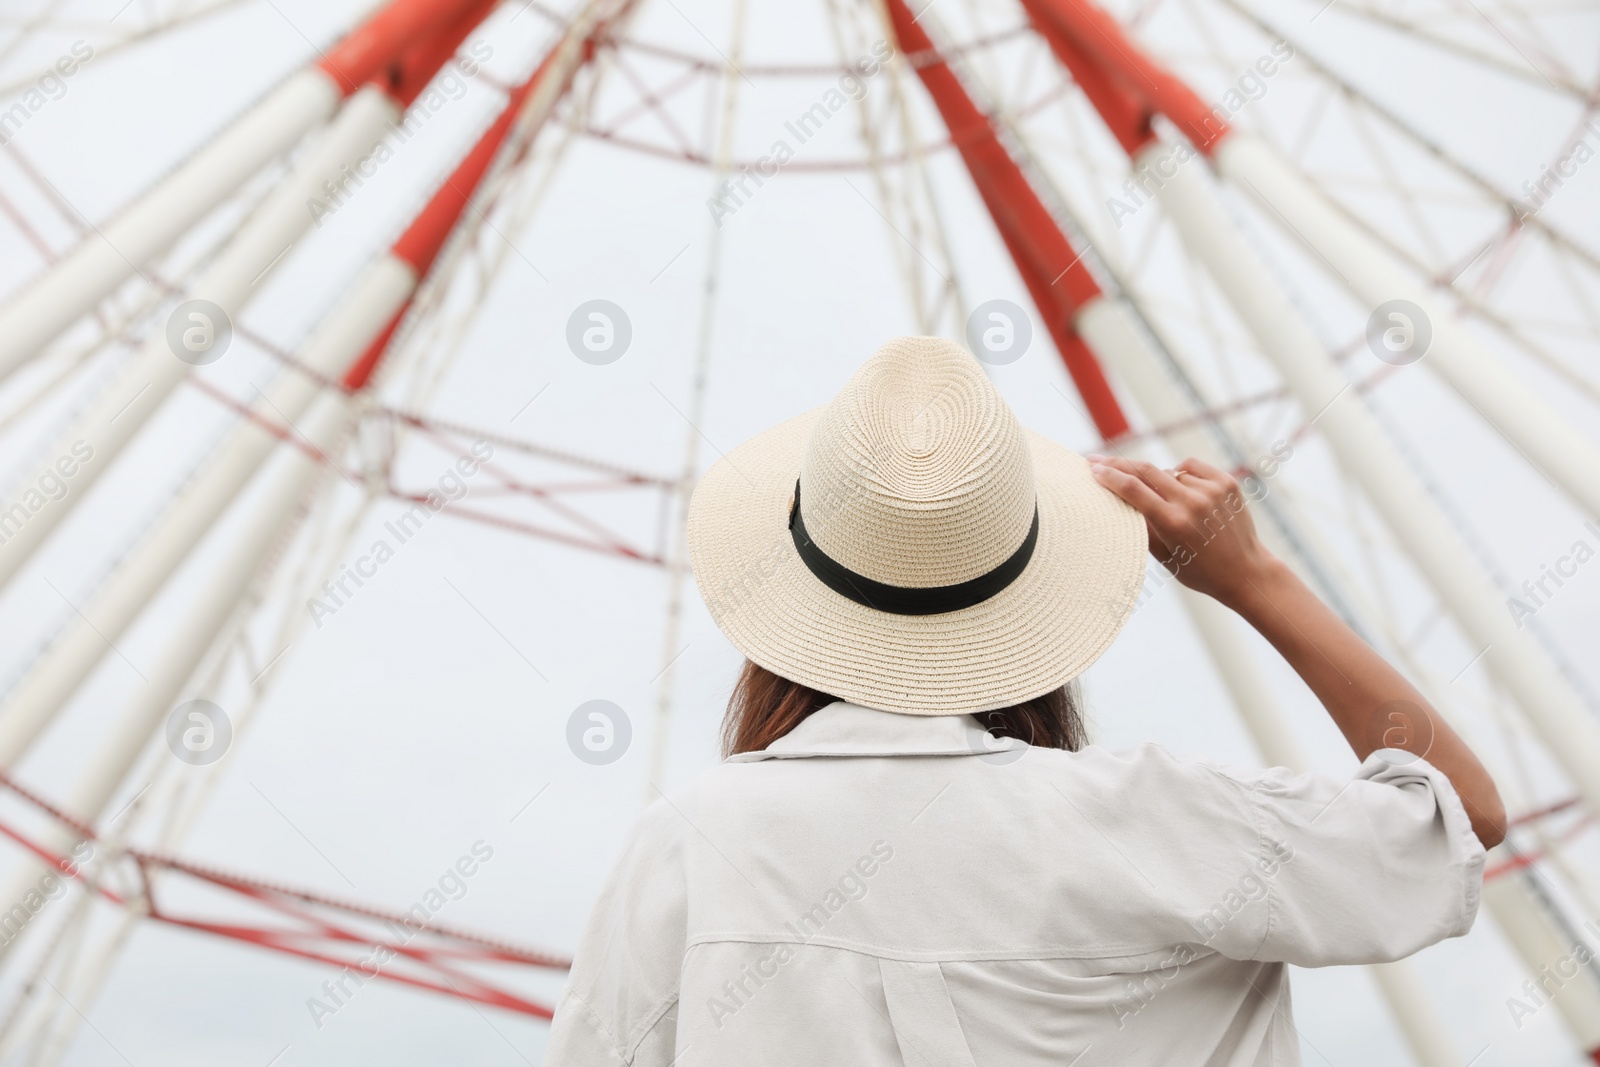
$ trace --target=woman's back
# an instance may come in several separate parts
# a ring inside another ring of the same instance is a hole
[[[1077,753],[994,741],[968,716],[917,717],[837,703],[818,711],[763,751],[739,755],[649,809],[595,912],[552,1036],[549,1064],[890,1065],[1297,1064],[1285,966],[1393,960],[1471,927],[1484,853],[1448,781],[1424,761],[1388,749],[1373,755],[1353,783],[1274,772],[1248,780],[1144,746],[1123,755],[1092,747]]]

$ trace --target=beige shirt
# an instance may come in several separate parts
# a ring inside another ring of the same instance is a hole
[[[1248,777],[1175,758],[1154,744],[1119,753],[1092,747],[1076,754],[992,739],[967,716],[914,717],[838,703],[822,709],[765,751],[735,756],[647,810],[596,905],[554,1021],[546,1063],[554,1067],[634,1064],[643,1067],[885,1067],[1298,1065],[1286,967],[1393,961],[1472,927],[1485,855],[1448,780],[1428,763],[1395,749],[1373,753],[1351,782],[1274,770]]]

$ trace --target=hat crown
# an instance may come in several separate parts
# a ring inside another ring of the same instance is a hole
[[[889,342],[867,361],[823,412],[810,437],[801,468],[801,512],[807,532],[821,550],[848,569],[876,581],[909,588],[950,586],[982,576],[1012,557],[1027,536],[1035,515],[1036,496],[1029,449],[1021,426],[973,356],[951,340],[909,336]]]

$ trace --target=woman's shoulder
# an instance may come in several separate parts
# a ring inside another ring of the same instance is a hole
[[[1038,772],[1060,788],[1071,788],[1106,798],[1115,797],[1133,801],[1170,801],[1176,803],[1198,803],[1203,796],[1230,807],[1248,808],[1259,772],[1245,772],[1209,758],[1178,755],[1160,743],[1145,742],[1129,746],[1110,747],[1092,744],[1076,751],[1031,748],[1019,765],[1032,762]]]
[[[1136,776],[1151,776],[1158,775],[1200,779],[1222,778],[1234,782],[1242,782],[1251,775],[1209,757],[1176,754],[1160,742],[1146,741],[1129,746],[1112,747],[1093,743],[1075,752],[1045,749],[1030,749],[1028,754],[1047,753],[1084,773],[1098,772]]]

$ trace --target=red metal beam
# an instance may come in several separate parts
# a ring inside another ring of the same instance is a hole
[[[903,0],[888,0],[888,11],[903,53],[913,57],[912,64],[933,100],[1036,305],[1096,428],[1107,441],[1129,432],[1128,421],[1097,360],[1074,331],[1074,318],[1086,303],[1103,295],[1085,264],[999,138],[989,118],[980,111]]]
[[[618,541],[585,540],[581,537],[514,519],[455,504],[441,513],[455,518],[468,520],[604,555],[614,555],[626,559],[663,567],[667,561],[658,554],[645,553]],[[422,504],[428,503],[426,495],[405,493],[398,490],[390,490],[389,495],[399,500]]]
[[[370,976],[354,961],[298,945],[295,938],[282,931],[163,915],[150,915],[153,921],[241,942],[310,961],[328,964],[337,968],[355,970],[366,980],[376,978],[549,1020],[553,1018],[553,1009],[452,970],[444,983],[377,967]]]
[[[1157,139],[1151,125],[1154,111],[1143,94],[1130,91],[1122,82],[1105,71],[1090,52],[1085,51],[1071,35],[1059,31],[1057,22],[1050,17],[1049,0],[1022,0],[1034,27],[1067,69],[1130,157]]]
[[[469,8],[481,4],[481,0],[393,0],[325,53],[316,65],[333,79],[346,96],[354,93],[364,84],[395,64],[407,47],[434,32]],[[450,56],[448,52],[439,59],[441,63]]]
[[[486,130],[391,248],[391,254],[410,265],[419,279],[428,274],[450,233],[455,229],[504,144],[530,94],[545,80],[561,47],[560,38],[529,77],[510,92],[497,120]],[[342,385],[353,392],[366,387],[412,304],[409,298],[360,358],[347,371]],[[459,20],[460,37],[429,44],[423,67],[448,45],[447,59],[468,31],[498,0],[477,0]],[[584,44],[581,60],[567,71],[557,93],[566,94],[579,67],[593,59],[592,42],[612,24],[603,19],[595,24]]]
[[[1131,155],[1135,150],[1124,138],[1126,99],[1141,101],[1145,109],[1167,115],[1200,151],[1208,155],[1232,129],[1222,116],[1206,105],[1183,80],[1159,63],[1125,32],[1116,19],[1090,0],[1022,0],[1032,20],[1059,56],[1064,48],[1092,67],[1091,83],[1118,85],[1117,100],[1090,91],[1090,83],[1082,83],[1091,101]]]
[[[554,57],[553,51],[541,63],[530,77],[510,91],[501,112],[439,188],[405,232],[392,245],[392,254],[410,264],[420,278],[430,269],[449,234],[459,220],[503,145],[524,103],[546,76]]]
[[[404,107],[409,107],[422,92],[445,63],[452,59],[465,38],[499,5],[499,0],[456,0],[456,10],[427,34],[407,46],[384,72],[390,95]]]
[[[136,865],[148,893],[152,871],[183,875],[247,898],[297,922],[297,927],[224,922],[164,910],[151,895],[145,898],[148,920],[209,934],[341,968],[357,969],[364,979],[379,978],[541,1018],[550,1019],[553,1010],[451,965],[451,961],[524,965],[563,971],[571,966],[566,958],[429,922],[404,940],[371,936],[313,910],[396,925],[408,931],[419,925],[413,916],[336,899],[321,894],[204,867],[156,853],[130,848],[120,852]],[[81,882],[85,889],[118,906],[129,907],[136,903],[106,886],[101,878],[90,880],[77,864],[0,820],[0,835],[11,839],[66,878]],[[0,784],[88,841],[98,840],[90,828],[0,770]],[[373,953],[386,950],[391,958],[407,959],[419,973],[410,973],[370,962]],[[435,943],[413,943],[413,938],[426,938]],[[371,949],[363,958],[355,949]]]

